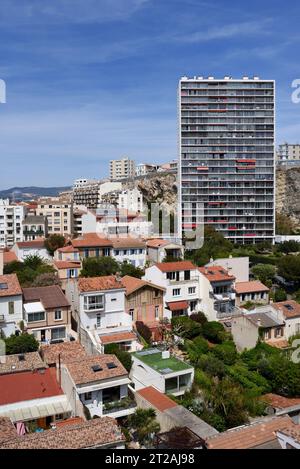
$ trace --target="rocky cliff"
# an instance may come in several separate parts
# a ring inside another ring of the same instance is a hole
[[[300,228],[300,167],[293,168],[285,169],[281,168],[276,171],[276,210],[280,213],[287,215],[292,219],[295,225],[295,228]]]

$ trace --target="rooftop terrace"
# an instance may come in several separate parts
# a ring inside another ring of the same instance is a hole
[[[168,358],[162,358],[162,351],[155,349],[147,349],[139,352],[133,353],[133,356],[137,358],[147,365],[154,369],[156,371],[162,374],[166,374],[173,373],[178,371],[182,371],[193,368],[190,365],[172,356]]]

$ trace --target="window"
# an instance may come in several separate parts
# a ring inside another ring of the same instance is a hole
[[[157,304],[155,307],[155,319],[158,319],[159,317],[159,307]]]
[[[176,272],[167,272],[167,279],[171,280],[175,280],[176,278]]]
[[[196,290],[196,287],[189,287],[188,289],[188,293],[189,295],[194,294],[195,294]]]
[[[197,301],[191,301],[190,304],[190,309],[191,311],[195,311],[197,305]]]
[[[177,288],[178,289],[173,289],[173,296],[180,296],[181,289]]]
[[[275,337],[282,337],[283,335],[283,329],[281,327],[277,327],[279,328],[276,328],[275,333]]]
[[[8,305],[9,313],[10,314],[14,314],[15,312],[14,306],[14,302],[13,301],[9,301]]]
[[[184,280],[190,280],[191,276],[190,275],[190,271],[184,271]]]
[[[55,310],[55,320],[58,321],[58,320],[62,320],[62,311],[60,310]]]
[[[96,324],[97,328],[100,328],[101,326],[101,314],[97,314],[96,317]]]
[[[102,294],[98,295],[86,296],[84,298],[84,309],[87,311],[91,311],[100,309],[103,310],[104,308],[104,295]]]
[[[130,308],[132,309],[129,309],[129,315],[130,315],[132,320],[133,320],[134,314],[134,308]]]
[[[75,278],[76,276],[76,274],[77,270],[75,269],[69,269],[68,272],[68,278]]]
[[[61,328],[56,328],[51,330],[51,340],[54,340],[65,339],[66,333],[66,331],[65,327],[59,327]]]
[[[27,317],[27,321],[30,322],[44,321],[45,319],[45,312],[38,312],[34,313],[29,313]]]
[[[88,392],[84,393],[84,401],[91,401],[92,399],[92,392]]]

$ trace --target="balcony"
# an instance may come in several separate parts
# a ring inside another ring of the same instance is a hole
[[[168,280],[170,285],[190,283],[193,282],[198,282],[199,278],[195,276],[192,276],[188,279],[184,279],[180,278],[179,280],[173,279],[175,280],[166,279]]]

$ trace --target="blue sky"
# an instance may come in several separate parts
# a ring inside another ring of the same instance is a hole
[[[108,160],[127,155],[139,162],[167,161],[177,156],[177,121],[176,96],[178,79],[184,75],[225,76],[258,75],[263,78],[277,80],[277,141],[300,141],[300,106],[291,102],[291,82],[300,76],[299,52],[300,40],[299,20],[300,4],[289,0],[283,1],[269,0],[248,2],[218,0],[0,0],[0,77],[7,83],[7,103],[0,106],[0,153],[1,157],[0,188],[31,185],[69,185],[76,177],[90,177],[97,178],[107,176]]]

